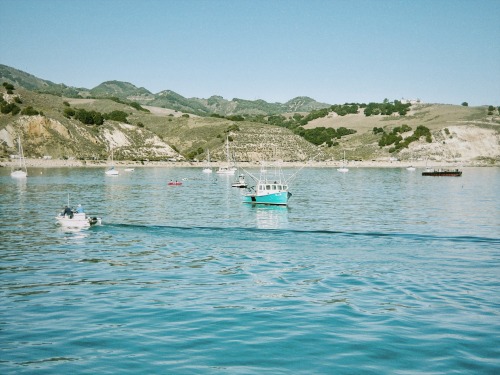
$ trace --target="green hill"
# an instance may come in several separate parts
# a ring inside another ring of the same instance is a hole
[[[186,98],[181,95],[170,90],[163,90],[155,95],[143,87],[139,88],[128,82],[114,81],[106,81],[91,89],[70,87],[63,84],[56,84],[50,81],[38,78],[28,73],[0,64],[0,81],[10,83],[17,87],[40,93],[47,93],[72,98],[117,98],[123,101],[136,102],[143,105],[147,105],[170,109],[203,116],[208,116],[212,114],[217,114],[222,116],[233,115],[254,115],[258,114],[265,115],[285,113],[293,111],[306,112],[316,109],[328,107],[330,104],[320,103],[308,97],[300,97],[292,99],[286,103],[268,103],[263,100],[252,101],[235,98],[231,100],[227,100],[219,96],[213,96],[207,99],[193,98]]]
[[[497,107],[472,107],[437,104],[413,104],[405,116],[399,114],[366,116],[360,107],[356,113],[340,115],[310,98],[300,96],[285,103],[270,103],[260,100],[250,101],[242,99],[226,100],[219,96],[213,96],[207,99],[188,99],[168,90],[155,94],[126,82],[108,81],[91,90],[75,89],[40,79],[12,68],[0,65],[0,79],[8,85],[0,87],[0,157],[6,158],[16,152],[16,137],[21,134],[27,157],[40,157],[49,155],[55,158],[106,159],[112,146],[115,159],[140,160],[144,159],[155,160],[175,159],[202,160],[209,148],[213,160],[224,158],[224,141],[228,135],[231,140],[231,147],[238,161],[256,161],[271,157],[289,161],[305,161],[314,157],[318,160],[339,160],[345,150],[349,160],[382,160],[392,158],[403,159],[418,158],[490,165],[500,162],[500,118]],[[428,130],[430,143],[424,137],[408,142],[420,126]],[[397,138],[404,147],[398,148],[393,144],[381,145],[383,136]]]

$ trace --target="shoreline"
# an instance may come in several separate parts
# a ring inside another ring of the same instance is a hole
[[[405,168],[411,165],[416,168],[451,168],[474,167],[499,167],[498,163],[490,164],[480,161],[424,161],[426,160],[409,162],[410,161],[386,160],[373,160],[371,161],[347,161],[346,167],[351,168]],[[27,158],[25,159],[27,168],[62,168],[66,167],[105,168],[109,167],[109,163],[105,161],[65,160],[59,159],[33,159]],[[147,161],[143,162],[139,161],[114,161],[115,168],[138,168],[159,167],[172,168],[183,167],[198,168],[202,169],[206,166],[206,162],[195,162]],[[342,166],[342,161],[310,161],[306,162],[281,162],[280,165],[284,168],[290,167],[335,168]],[[19,163],[18,160],[6,160],[0,162],[0,168],[10,168],[17,167]],[[260,162],[239,162],[236,167],[249,168],[260,168]],[[226,165],[225,162],[210,163],[213,169]]]

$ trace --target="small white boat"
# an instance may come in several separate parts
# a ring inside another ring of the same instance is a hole
[[[11,177],[14,178],[18,178],[22,179],[27,177],[27,172],[21,169],[16,169],[11,172]]]
[[[216,172],[217,174],[230,175],[234,175],[237,169],[238,168],[232,167],[227,167],[221,166],[221,168],[220,166]]]
[[[124,170],[127,172],[131,172],[134,171],[135,168],[125,168]]]
[[[346,167],[345,156],[345,152],[344,150],[344,155],[342,163],[342,166],[336,170],[339,172],[344,173],[345,173],[349,171],[350,170]]]
[[[18,156],[19,160],[19,164],[17,168],[11,172],[11,177],[14,178],[22,178],[20,179],[26,178],[28,174],[26,166],[22,147],[20,137],[18,137],[18,149],[19,151]]]
[[[119,174],[118,170],[114,169],[114,167],[111,167],[111,168],[105,171],[105,174],[110,176],[114,176],[119,175]]]
[[[94,225],[102,225],[102,219],[98,217],[90,217],[85,214],[87,213],[74,213],[71,215],[64,215],[60,214],[55,217],[56,223],[64,227],[71,228],[87,228]]]
[[[248,185],[246,181],[245,180],[245,176],[242,174],[240,174],[237,180],[233,182],[231,186],[233,187],[240,188],[246,188]]]

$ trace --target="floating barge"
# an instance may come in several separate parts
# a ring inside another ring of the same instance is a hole
[[[422,176],[447,176],[458,177],[462,175],[462,171],[461,171],[457,169],[453,170],[436,169],[432,170],[427,170],[423,172],[422,171]]]

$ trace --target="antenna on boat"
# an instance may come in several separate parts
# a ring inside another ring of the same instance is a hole
[[[307,166],[307,163],[310,162],[314,161],[322,152],[320,152],[317,154],[312,158],[305,162],[303,166],[301,167],[294,173],[288,178],[287,183],[288,183],[294,180],[300,171]]]

